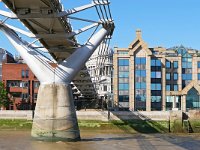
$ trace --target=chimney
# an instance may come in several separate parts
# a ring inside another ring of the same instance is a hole
[[[136,31],[136,37],[140,39],[142,38],[141,31],[142,30],[138,29]]]

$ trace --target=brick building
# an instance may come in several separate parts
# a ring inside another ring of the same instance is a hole
[[[11,63],[11,62],[15,62],[13,58],[13,55],[4,49],[2,48],[0,48],[0,81],[2,81],[2,63],[3,61],[7,61]]]
[[[26,64],[22,63],[24,62],[19,60],[17,62],[13,59],[14,60],[4,60],[2,64],[2,79],[12,101],[14,101],[13,105],[10,105],[10,107],[6,109],[15,110],[27,110],[34,109],[36,103],[38,90],[39,86],[40,83],[31,71]]]
[[[15,57],[15,58],[9,53],[5,53],[4,57],[2,60],[2,81],[8,93],[10,98],[14,103],[9,106],[10,107],[5,109],[14,110],[34,110],[36,105],[37,95],[40,83],[36,77],[29,68],[20,57]],[[57,65],[54,63],[50,63],[53,67]]]

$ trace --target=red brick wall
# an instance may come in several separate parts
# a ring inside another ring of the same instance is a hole
[[[29,105],[31,109],[33,103],[33,107],[35,105],[35,101],[33,99],[33,93],[37,93],[38,92],[38,88],[33,88],[33,83],[34,81],[38,81],[37,79],[26,64],[8,63],[3,63],[2,66],[2,80],[4,83],[5,87],[7,87],[6,82],[7,84],[7,80],[13,80],[28,81],[30,83],[29,87],[29,91],[28,88],[14,87],[7,88],[9,92],[14,92],[29,93],[29,96],[30,102],[25,102],[27,106]],[[22,101],[22,98],[13,98],[15,99],[13,107],[14,111],[15,110],[17,109],[17,105],[23,104],[21,103],[25,101]],[[29,77],[27,78],[22,78],[22,73],[21,75],[22,70],[29,70]],[[11,105],[9,109],[11,109],[12,106]]]

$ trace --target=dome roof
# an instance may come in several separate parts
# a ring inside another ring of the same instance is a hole
[[[109,48],[107,44],[103,43],[101,43],[94,52],[90,58],[93,59],[91,58],[96,57],[102,55],[113,55],[113,51],[110,47]]]

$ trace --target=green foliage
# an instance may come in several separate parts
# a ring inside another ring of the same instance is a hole
[[[194,120],[190,120],[190,127],[194,133],[200,133],[200,120],[198,119]]]
[[[171,132],[176,133],[184,133],[183,125],[182,124],[182,120],[176,120],[172,123],[174,124],[171,124]]]
[[[6,107],[6,109],[9,105],[10,104],[13,102],[9,100],[8,94],[4,86],[3,82],[0,82],[0,107]]]
[[[7,129],[11,129],[12,131],[12,129],[16,130],[20,129],[18,130],[27,129],[31,129],[32,125],[32,121],[25,120],[19,119],[12,119],[14,120],[6,119],[0,119],[0,130]]]

